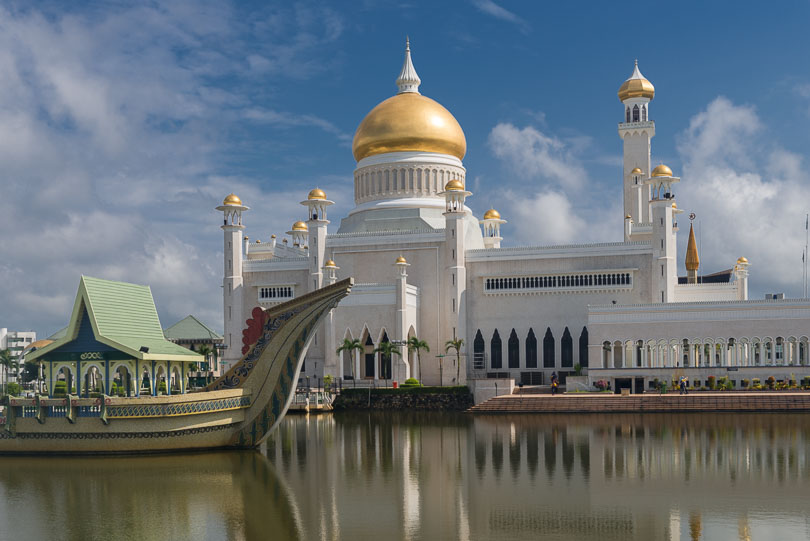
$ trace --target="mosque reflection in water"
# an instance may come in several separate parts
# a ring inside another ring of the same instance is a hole
[[[0,463],[0,539],[343,539],[578,539],[679,539],[810,539],[810,501],[810,417],[803,415],[486,416],[364,413],[287,417],[264,451],[116,458],[1,458]]]
[[[297,501],[304,536],[352,539],[379,536],[407,539],[533,539],[540,535],[561,539],[693,539],[810,538],[809,503],[806,497],[810,490],[810,420],[804,415],[625,415],[579,416],[557,415],[475,416],[463,415],[342,414],[332,417],[290,417],[268,445],[267,453]]]

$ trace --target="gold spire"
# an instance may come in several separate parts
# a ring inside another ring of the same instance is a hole
[[[687,271],[697,271],[700,263],[698,253],[694,232],[692,223],[690,225],[690,229],[687,248],[685,264]]]

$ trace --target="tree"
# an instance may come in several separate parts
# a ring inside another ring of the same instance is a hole
[[[406,345],[409,353],[416,351],[418,361],[419,371],[419,379],[421,385],[423,381],[421,363],[421,350],[430,351],[430,347],[426,341],[422,340],[415,336],[411,336],[408,340]]]
[[[455,338],[451,340],[448,340],[445,344],[445,353],[448,353],[451,349],[455,350],[456,356],[456,364],[457,368],[456,385],[459,385],[460,371],[460,351],[464,344],[464,338]]]
[[[9,349],[0,350],[0,365],[3,369],[3,394],[5,394],[5,390],[7,386],[8,378],[8,372],[11,367],[15,365]]]
[[[214,350],[207,344],[203,344],[198,348],[197,353],[204,357],[204,364],[202,368],[207,371],[211,371],[210,364],[210,357]]]
[[[359,339],[354,339],[344,338],[342,344],[336,349],[336,353],[339,355],[345,351],[349,353],[352,379],[356,388],[356,379],[354,369],[354,350],[363,351],[364,348]]]
[[[380,353],[381,358],[385,358],[392,359],[393,355],[401,355],[401,351],[400,351],[398,346],[389,341],[384,341],[373,351],[376,353]],[[388,371],[384,375],[389,376]],[[386,377],[386,382],[390,378]]]

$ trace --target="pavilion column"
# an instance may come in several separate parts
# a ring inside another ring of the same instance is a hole
[[[166,384],[167,390],[167,395],[171,395],[172,388],[172,384],[171,377],[172,379],[171,365],[171,361],[167,362],[166,376],[167,380]]]

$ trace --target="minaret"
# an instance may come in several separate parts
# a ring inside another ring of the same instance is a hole
[[[323,325],[324,334],[324,362],[323,360],[324,375],[329,374],[337,381],[337,378],[342,377],[340,370],[340,357],[335,353],[336,346],[334,324],[334,308],[328,312]],[[331,285],[337,282],[336,270],[340,270],[332,259],[326,261],[322,269],[325,276],[325,285]]]
[[[227,371],[231,365],[241,358],[241,337],[244,324],[243,317],[243,279],[242,274],[243,244],[242,233],[244,229],[242,222],[242,212],[249,210],[235,194],[230,193],[216,209],[223,212],[224,218],[222,228],[224,232],[224,268],[223,291],[224,321],[224,343],[226,348],[221,359],[221,369],[223,373]]]
[[[506,220],[501,219],[500,213],[495,209],[491,209],[486,211],[483,218],[480,222],[483,227],[483,238],[485,249],[495,249],[499,248],[502,240],[500,233],[500,225],[507,223]]]
[[[672,186],[680,181],[679,177],[674,177],[670,168],[662,164],[653,169],[651,176],[645,182],[652,196],[649,206],[651,217],[652,232],[650,241],[653,249],[652,290],[652,302],[675,302],[675,287],[677,281],[676,237],[673,227],[673,207],[675,203]]]
[[[443,345],[446,341],[458,337],[466,339],[465,293],[466,285],[465,250],[465,219],[467,212],[465,205],[466,197],[472,195],[459,180],[451,180],[445,185],[444,190],[440,195],[444,195],[446,204],[444,215],[446,219],[445,232],[445,261],[446,277],[444,281],[445,289],[448,293],[445,298],[444,310],[447,316],[443,318],[445,325],[438,344]],[[466,379],[466,369],[463,374]]]
[[[310,191],[306,200],[300,203],[307,208],[308,216],[307,220],[309,255],[310,278],[308,286],[308,291],[313,291],[323,286],[323,279],[322,268],[324,266],[326,245],[327,225],[331,222],[327,221],[326,208],[335,203],[327,200],[325,192],[317,187]]]
[[[737,261],[734,270],[738,293],[738,300],[748,300],[748,282],[749,270],[748,272],[749,263],[746,257],[740,257]]]
[[[687,272],[687,284],[698,284],[698,271],[700,263],[697,246],[694,233],[693,224],[690,222],[690,230],[689,234],[685,261],[685,265]]]
[[[623,105],[623,121],[618,124],[618,132],[624,143],[623,176],[624,215],[630,215],[635,224],[648,224],[652,220],[646,203],[651,199],[648,185],[644,185],[644,180],[650,173],[650,142],[655,133],[655,125],[649,114],[649,105],[655,94],[654,86],[639,72],[637,60],[632,75],[620,87],[618,96]]]

